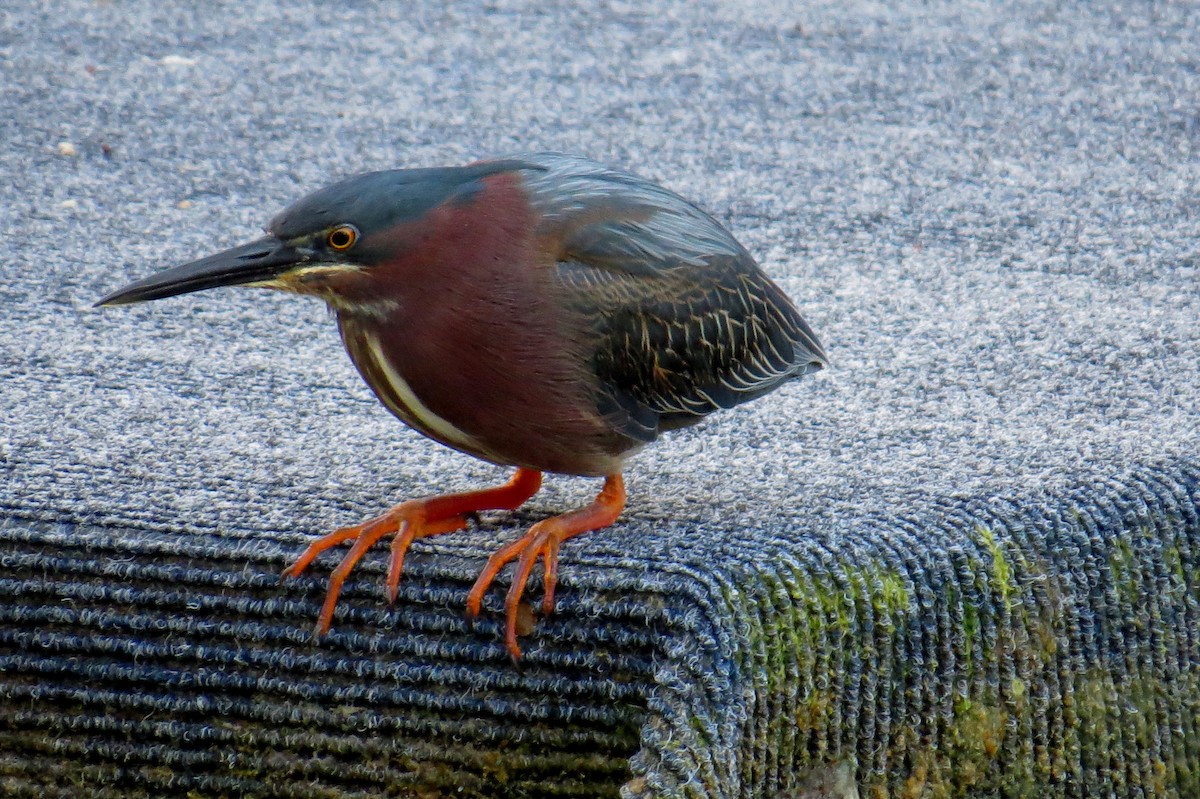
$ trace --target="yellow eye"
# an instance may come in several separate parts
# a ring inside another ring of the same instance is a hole
[[[357,241],[359,234],[357,229],[350,225],[341,225],[330,231],[327,237],[328,244],[333,250],[342,251],[349,249]]]

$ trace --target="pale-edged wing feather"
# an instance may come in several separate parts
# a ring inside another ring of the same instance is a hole
[[[731,407],[766,393],[784,381],[822,367],[826,358],[812,331],[791,302],[733,237],[708,215],[671,191],[630,174],[612,170],[585,159],[551,153],[516,157],[536,167],[524,173],[531,200],[543,219],[540,236],[555,249],[557,275],[568,302],[591,324],[592,366],[599,380],[597,407],[624,434],[641,441],[651,441],[660,431],[684,426],[717,409]]]

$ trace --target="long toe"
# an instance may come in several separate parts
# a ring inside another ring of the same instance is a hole
[[[470,515],[482,510],[493,509],[511,510],[524,503],[540,486],[541,474],[532,470],[521,469],[504,485],[480,490],[411,500],[400,504],[380,516],[358,525],[337,530],[310,544],[297,560],[281,574],[283,579],[299,576],[323,551],[348,541],[354,542],[330,577],[326,597],[316,623],[315,633],[318,638],[329,630],[340,593],[346,579],[368,550],[385,537],[395,535],[391,548],[385,590],[388,600],[394,602],[407,553],[415,540],[463,529]]]
[[[472,619],[479,614],[484,596],[501,569],[508,563],[519,558],[505,602],[505,646],[514,659],[522,657],[517,641],[524,589],[539,558],[545,562],[543,608],[545,616],[552,612],[557,579],[559,546],[562,542],[577,535],[609,526],[618,518],[624,507],[626,497],[622,475],[616,474],[608,477],[602,490],[593,502],[580,509],[541,521],[530,528],[524,536],[492,554],[468,595],[467,614]]]

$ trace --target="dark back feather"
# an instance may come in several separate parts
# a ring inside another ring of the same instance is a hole
[[[822,367],[826,358],[814,334],[782,290],[763,273],[743,247],[714,219],[676,194],[636,176],[606,168],[588,160],[554,153],[517,156],[540,169],[526,172],[525,185],[543,221],[539,235],[556,249],[557,274],[569,303],[590,322],[592,367],[599,379],[597,406],[623,434],[640,441],[651,441],[660,431],[688,425],[719,408],[728,408],[767,393],[785,381]]]

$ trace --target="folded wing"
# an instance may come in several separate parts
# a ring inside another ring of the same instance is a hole
[[[539,234],[556,259],[556,274],[570,304],[590,321],[592,366],[599,379],[596,401],[600,411],[624,434],[641,441],[651,441],[660,431],[688,425],[719,408],[728,408],[767,393],[785,381],[822,367],[826,358],[815,336],[786,295],[761,271],[752,258],[718,222],[676,194],[633,175],[610,170],[588,160],[551,154],[518,157],[538,168],[525,173],[532,200],[545,221]]]

